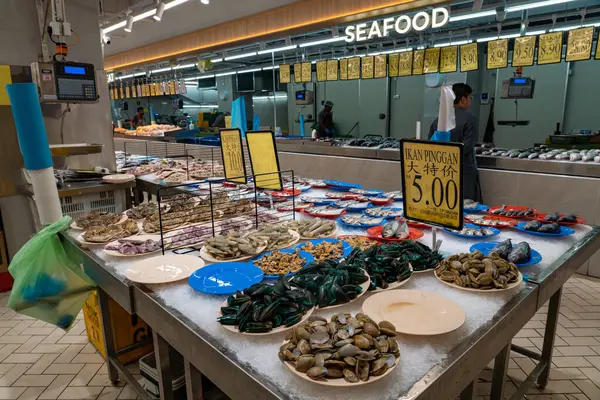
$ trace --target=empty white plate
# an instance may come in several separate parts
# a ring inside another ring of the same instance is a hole
[[[204,266],[204,261],[200,258],[195,256],[187,255],[168,254],[145,259],[134,263],[126,270],[125,274],[128,279],[135,282],[147,284],[157,284],[173,282],[188,278],[195,271]]]
[[[363,313],[370,316],[374,321],[378,323],[384,320],[391,322],[399,333],[414,335],[438,335],[456,330],[464,324],[466,316],[462,308],[452,301],[438,294],[414,290],[404,290],[400,289],[383,292],[374,295],[365,300],[362,307]]]

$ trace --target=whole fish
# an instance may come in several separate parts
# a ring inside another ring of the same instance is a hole
[[[559,217],[557,220],[557,222],[566,222],[573,223],[577,222],[577,216],[573,214],[570,214]]]
[[[557,160],[568,160],[570,157],[570,155],[566,153],[562,153],[555,156],[556,161]]]
[[[507,255],[507,260],[515,264],[521,264],[529,261],[531,257],[531,250],[529,244],[526,242],[521,242],[513,248],[511,252]]]
[[[528,157],[528,159],[532,160],[537,158],[541,155],[540,154],[536,152],[537,153],[531,153]]]
[[[589,151],[582,159],[583,161],[588,162],[594,160],[594,159],[598,154],[598,152],[594,151]]]
[[[534,220],[525,224],[524,229],[527,230],[536,232],[540,229],[542,225],[540,221]]]
[[[518,156],[519,159],[529,158],[528,157],[532,154],[529,152],[523,152],[525,153],[520,153]]]
[[[559,233],[561,230],[561,226],[555,223],[551,223],[553,224],[548,224],[544,225],[537,230],[538,232],[545,233]]]
[[[511,252],[513,248],[511,241],[511,239],[506,239],[506,240],[498,244],[491,249],[490,254],[496,252],[501,258],[506,259]]]
[[[582,159],[584,157],[579,153],[571,153],[569,158],[571,162],[572,161],[578,161]]]
[[[600,163],[600,155],[595,157],[594,158],[594,162],[596,163]]]
[[[560,218],[560,214],[557,212],[553,212],[548,214],[544,217],[544,221],[555,222]]]

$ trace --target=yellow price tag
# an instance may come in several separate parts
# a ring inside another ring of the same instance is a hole
[[[512,62],[512,67],[525,66],[532,66],[534,63],[534,57],[536,41],[536,36],[523,36],[515,39],[514,44]]]
[[[12,83],[12,76],[9,65],[0,65],[0,105],[10,105],[9,98],[6,89],[6,85]]]
[[[343,59],[339,61],[339,66],[340,72],[339,70],[340,76],[340,80],[347,80],[348,78],[348,59]]]
[[[425,50],[424,64],[423,71],[425,74],[436,73],[439,71],[440,55],[440,48],[434,48],[429,48]]]
[[[225,116],[225,126],[228,130],[229,129],[232,127],[232,117],[230,114],[229,116]]]
[[[409,52],[404,52],[399,54],[399,76],[408,76],[412,75],[413,55],[413,51],[407,51]]]
[[[594,27],[587,27],[569,31],[567,43],[567,47],[565,59],[567,62],[576,61],[587,60],[591,58],[591,54],[594,30]]]
[[[303,82],[312,82],[312,63],[308,62],[304,63],[302,63],[302,78]]]
[[[271,131],[256,131],[246,133],[246,140],[256,188],[279,190],[282,189],[281,177],[279,173],[279,164],[274,135]]]
[[[466,72],[476,70],[478,69],[478,50],[477,43],[469,43],[471,44],[460,45],[460,72]]]
[[[302,83],[302,65],[301,63],[297,63],[293,65],[294,73],[294,82],[297,83]]]
[[[291,76],[290,65],[288,64],[281,64],[279,70],[279,75],[280,83],[290,83],[291,81]]]
[[[246,175],[241,133],[240,129],[232,129],[230,130],[221,130],[220,132],[221,146],[224,174],[227,181],[238,183],[247,183]]]
[[[327,61],[318,61],[316,64],[316,69],[317,81],[326,81],[327,79]]]
[[[391,77],[395,77],[399,76],[399,60],[400,54],[398,53],[394,53],[389,55],[388,68],[388,75]]]
[[[356,79],[360,79],[361,67],[361,58],[359,57],[356,57],[348,59],[348,79],[351,80]]]
[[[128,86],[126,86],[125,91],[125,98],[130,98],[131,96],[130,87]]]
[[[374,59],[374,77],[377,78],[381,78],[386,77],[387,69],[387,55],[383,54],[384,55],[376,55]]]
[[[508,65],[508,39],[497,40],[488,42],[487,49],[487,69],[491,69],[506,68]]]
[[[361,67],[362,73],[361,75],[362,79],[368,79],[373,78],[374,74],[374,57],[372,56],[364,56],[362,59],[362,65]]]
[[[415,50],[413,55],[412,74],[415,75],[421,75],[423,74],[424,64],[424,57],[425,51],[426,50],[423,49],[419,50]]]
[[[451,73],[457,71],[457,64],[458,46],[450,46],[441,48],[440,61],[440,73]]]
[[[598,60],[600,59],[600,52],[599,54],[600,46],[600,40],[598,40],[597,43],[597,45],[595,53],[595,59]]]
[[[122,85],[119,89],[119,97],[120,99],[124,99],[125,98],[124,93]]]
[[[554,32],[552,33],[544,34],[539,36],[538,52],[537,57],[537,65],[544,65],[556,63],[561,63],[562,51],[563,32]]]
[[[327,80],[330,81],[337,81],[338,79],[338,61],[336,60],[328,60],[327,63]]]
[[[463,223],[463,206],[462,173],[463,143],[447,143],[418,140],[402,139],[400,144],[404,211],[405,218],[454,229],[462,229]]]
[[[169,84],[169,94],[172,95],[176,94],[175,91],[175,83],[174,81],[170,81]],[[160,95],[162,93],[159,93],[160,87],[159,83],[155,83],[155,89],[156,95]]]

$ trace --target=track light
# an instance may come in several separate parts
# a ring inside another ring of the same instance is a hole
[[[156,11],[153,17],[156,21],[161,21],[165,8],[165,3],[161,1],[157,4],[157,6]]]
[[[133,17],[130,13],[127,17],[126,24],[124,30],[129,33],[132,31],[134,20],[133,22]]]
[[[200,0],[202,4],[207,5],[210,3],[210,0]]]

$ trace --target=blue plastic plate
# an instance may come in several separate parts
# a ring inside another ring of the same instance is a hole
[[[344,202],[348,200],[337,200],[332,203],[333,207],[343,208],[347,210],[348,211],[357,212],[361,212],[373,206],[372,204],[364,202],[362,202],[357,206],[345,206],[339,203],[340,202]]]
[[[315,246],[316,246],[323,242],[336,243],[340,242],[342,243],[343,253],[343,257],[347,257],[352,251],[352,249],[351,245],[347,242],[343,240],[331,238],[323,238],[321,239],[315,239],[306,241],[299,244],[293,248],[293,250],[298,249],[300,249],[303,253],[302,248],[306,243],[311,243]]]
[[[337,200],[326,197],[317,197],[305,196],[307,197],[302,197],[299,199],[303,202],[308,202],[312,203],[316,206],[326,205],[330,205]]]
[[[517,224],[514,228],[526,233],[539,236],[550,237],[558,237],[571,235],[575,233],[574,229],[560,225],[561,229],[559,233],[550,233],[538,232],[530,231],[523,228],[529,221],[522,221]]]
[[[235,262],[227,262],[225,263],[218,263],[206,266],[195,271],[190,277],[188,281],[189,285],[194,289],[203,293],[216,294],[232,294],[239,290],[243,290],[258,282],[262,281],[264,275],[261,269],[249,263]]]
[[[259,260],[275,251],[278,251],[282,253],[294,253],[296,246],[292,249],[288,249],[276,250],[268,252],[261,254],[253,259],[252,263]],[[314,262],[314,257],[309,253],[304,251],[300,251],[300,256],[305,259],[305,263],[301,266],[303,267],[312,262]],[[264,275],[264,279],[277,279],[282,275]],[[289,273],[284,276],[288,277],[295,275],[295,271],[294,273]]]
[[[354,184],[340,181],[332,180],[324,180],[324,183],[328,186],[333,188],[337,188],[341,190],[345,189],[347,191],[353,188],[361,188],[362,186],[358,184]]]
[[[500,244],[500,242],[484,242],[475,244],[470,247],[470,253],[477,250],[487,256],[496,245]],[[531,256],[529,261],[524,263],[514,264],[519,267],[523,267],[537,264],[542,261],[542,257],[540,253],[533,249],[531,249],[530,254]]]
[[[467,235],[455,232],[446,228],[444,228],[445,231],[455,236],[472,239],[483,239],[499,235],[501,231],[497,229],[492,227],[482,227],[472,224],[464,224],[465,229],[466,228],[486,229],[490,229],[493,233],[491,235],[483,236],[479,236]]]
[[[486,205],[480,204],[478,204],[476,208],[471,208],[469,209],[465,208],[463,209],[465,213],[483,213],[488,211],[490,207]]]
[[[381,225],[381,224],[385,222],[375,224],[366,224],[356,225],[347,223],[341,220],[343,216],[339,218],[338,217],[337,221],[341,226],[352,229],[352,228],[357,229],[364,229]],[[384,220],[385,221],[385,218],[381,218]],[[379,218],[377,217],[372,217],[375,218]]]
[[[393,219],[395,218],[403,215],[403,208],[399,207],[381,207],[373,206],[375,207],[370,207],[362,213],[371,217],[381,218],[388,219]],[[380,208],[384,210],[398,211],[401,212],[399,215],[387,216],[379,216],[370,214],[366,212],[368,210],[372,208]]]

